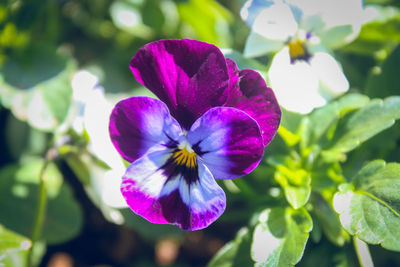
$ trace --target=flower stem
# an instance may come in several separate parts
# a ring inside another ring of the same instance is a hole
[[[39,239],[42,231],[43,225],[45,218],[47,202],[46,189],[45,173],[47,168],[49,164],[53,158],[54,150],[50,148],[46,154],[44,162],[39,175],[39,180],[38,199],[36,211],[36,216],[34,219],[33,229],[31,237],[32,246],[28,253],[27,258],[27,263],[26,261],[28,267],[33,267],[33,249],[35,244]]]
[[[357,256],[359,262],[361,267],[372,267],[374,266],[370,253],[368,246],[366,243],[359,239],[355,236],[353,236],[353,242],[354,246]]]

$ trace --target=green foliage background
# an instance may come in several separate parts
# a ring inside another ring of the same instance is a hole
[[[109,167],[87,148],[91,138],[86,131],[76,132],[68,121],[74,102],[71,77],[78,69],[87,69],[98,76],[109,101],[133,95],[149,94],[133,79],[128,66],[129,60],[142,45],[155,40],[167,38],[192,38],[215,44],[223,49],[226,56],[235,60],[240,68],[253,68],[265,76],[271,58],[267,56],[255,60],[243,58],[241,53],[250,30],[240,18],[239,11],[244,2],[240,0],[24,0],[4,0],[0,5],[0,266],[47,265],[59,252],[64,252],[79,266],[155,266],[159,265],[192,266],[366,266],[370,255],[376,266],[400,266],[400,133],[398,121],[400,117],[400,3],[396,0],[365,0],[365,7],[374,6],[379,12],[379,18],[364,25],[358,39],[333,53],[341,63],[351,86],[350,93],[305,116],[284,111],[281,126],[275,139],[267,148],[263,161],[253,173],[244,178],[220,183],[227,194],[227,209],[220,219],[208,228],[198,232],[183,232],[172,226],[151,224],[126,209],[115,209],[104,204],[96,191],[96,170]],[[172,258],[163,262],[161,244],[168,244]],[[120,12],[128,14],[129,23],[121,19]],[[40,199],[46,199],[41,218]],[[368,243],[370,254],[362,249]]]

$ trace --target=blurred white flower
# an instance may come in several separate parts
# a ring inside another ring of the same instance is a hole
[[[109,136],[108,127],[109,119],[113,106],[106,98],[104,94],[104,89],[98,85],[99,78],[86,70],[82,70],[75,73],[72,79],[73,97],[76,109],[73,121],[72,126],[76,131],[81,132],[81,126],[85,129],[90,138],[88,146],[88,151],[107,164],[110,169],[94,166],[90,166],[90,170],[92,177],[91,181],[94,189],[99,194],[102,201],[109,206],[117,208],[128,207],[120,192],[120,185],[122,181],[122,177],[125,171],[125,167],[122,159],[112,144]]]
[[[254,57],[273,52],[277,52],[273,58],[268,74],[269,84],[273,89],[281,105],[288,110],[307,114],[315,108],[323,105],[328,101],[346,92],[350,87],[340,65],[329,53],[329,48],[335,48],[350,42],[357,37],[362,24],[368,20],[364,10],[362,0],[248,0],[241,9],[241,16],[251,28],[251,32],[247,40],[244,52],[245,57]]]

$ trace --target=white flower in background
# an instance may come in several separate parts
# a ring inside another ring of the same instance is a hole
[[[103,88],[98,86],[99,78],[88,71],[82,70],[75,73],[72,79],[73,97],[77,111],[71,126],[80,133],[82,127],[86,129],[90,139],[88,146],[88,150],[94,155],[108,165],[110,169],[108,170],[98,166],[90,166],[90,171],[93,176],[91,180],[93,186],[95,190],[100,196],[102,201],[109,206],[117,208],[128,207],[120,192],[120,185],[122,181],[122,177],[125,172],[125,167],[122,159],[112,144],[109,136],[108,129],[109,118],[114,104],[110,103],[105,97]]]
[[[244,53],[245,57],[256,57],[273,52],[277,52],[272,60],[268,74],[269,84],[274,91],[281,106],[288,110],[305,114],[317,107],[323,106],[328,101],[346,92],[350,87],[340,65],[329,53],[329,48],[335,48],[350,42],[358,36],[361,26],[366,20],[362,0],[248,0],[241,9],[241,16],[251,28],[251,32],[247,40]]]

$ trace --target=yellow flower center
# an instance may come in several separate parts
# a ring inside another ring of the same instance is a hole
[[[178,166],[185,166],[188,168],[194,168],[197,166],[197,162],[196,155],[194,151],[188,151],[187,147],[183,147],[183,148],[177,151],[173,154],[173,162]],[[191,150],[190,147],[189,150]]]
[[[308,55],[307,51],[305,47],[305,41],[298,39],[294,40],[296,41],[292,41],[288,42],[289,52],[290,56],[292,60],[299,59],[306,59]]]

